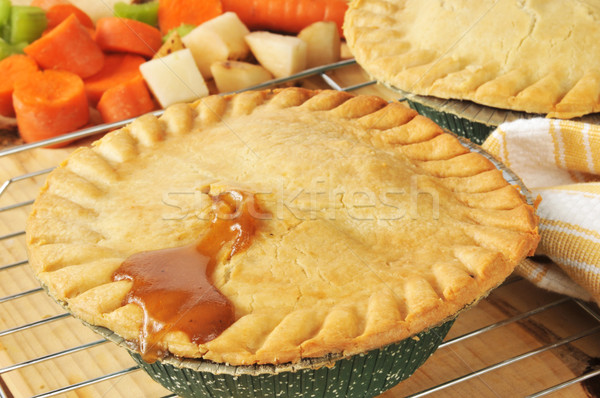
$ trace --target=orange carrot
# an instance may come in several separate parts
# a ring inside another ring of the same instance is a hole
[[[148,57],[152,57],[162,45],[162,36],[159,30],[145,23],[130,19],[115,17],[105,17],[98,20],[96,24],[96,32],[95,39],[101,49],[108,51],[132,53]]]
[[[345,11],[348,7],[348,0],[229,0],[222,0],[223,12],[230,11],[236,12],[239,17],[250,30],[266,29],[292,33],[297,33],[305,27],[317,21],[333,21],[337,23],[341,35]]]
[[[80,23],[87,28],[94,29],[94,24],[91,18],[83,11],[77,7],[71,4],[56,4],[48,9],[46,13],[46,17],[48,22],[46,30],[49,30],[57,26],[69,16],[72,14],[76,16]]]
[[[12,96],[14,88],[15,81],[24,78],[28,78],[30,74],[38,70],[38,66],[32,58],[26,55],[18,54],[14,54],[0,61],[0,76],[3,76],[0,80],[0,115],[8,117],[12,117],[16,114],[14,112]]]
[[[48,33],[24,48],[25,53],[31,56],[43,69],[60,69],[72,72],[83,78],[88,77],[96,73],[102,68],[104,61],[104,54],[95,42],[88,32],[87,28],[82,25],[74,15],[71,15]]]
[[[162,34],[168,33],[171,29],[179,27],[182,24],[198,25],[221,14],[222,10],[221,0],[159,0],[158,16],[159,26]],[[244,3],[243,0],[239,3]]]
[[[13,98],[18,128],[21,135],[25,142],[33,142],[53,137],[76,130],[88,122],[89,114],[89,108],[82,79],[74,73],[58,70],[35,71],[26,79],[21,79],[16,82],[13,94]]]
[[[123,54],[115,53],[106,55],[103,68],[96,74],[84,80],[85,87],[88,98],[91,104],[96,105],[103,93],[110,88],[130,80],[137,76],[142,76],[139,70],[139,66],[146,61],[143,57],[132,54]]]
[[[105,123],[110,123],[135,117],[149,112],[155,109],[155,105],[146,86],[144,79],[140,76],[111,88],[103,93],[97,107]]]
[[[57,5],[58,4],[69,4],[71,3],[67,0],[32,0],[31,4],[29,5],[42,8],[46,10],[48,10],[53,6]]]

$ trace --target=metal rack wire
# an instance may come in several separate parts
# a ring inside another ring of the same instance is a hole
[[[446,380],[437,380],[427,387],[407,392],[409,397],[438,396],[453,396],[449,392],[474,379],[482,379],[486,375],[525,360],[582,340],[600,333],[600,315],[596,307],[588,303],[565,297],[545,295],[550,298],[527,309],[482,326],[453,335],[442,344],[436,354],[451,351],[460,344],[469,344],[479,338],[493,334],[497,330],[530,321],[541,314],[548,313],[559,307],[570,306],[570,312],[577,312],[579,318],[586,318],[585,327],[540,345],[534,345],[529,350],[499,360],[476,369],[469,367],[468,371],[454,378]],[[91,337],[83,343],[13,363],[0,368],[0,397],[5,398],[16,397],[15,393],[3,380],[3,376],[43,363],[65,357],[74,357],[79,352],[107,349],[106,340]],[[328,86],[336,90],[353,91],[375,84],[373,80],[342,87],[328,72],[355,65],[353,60],[346,60],[334,64],[311,69],[288,78],[274,80],[253,88],[255,89],[295,82],[310,77],[318,77]],[[65,384],[61,387],[51,389],[33,396],[37,398],[74,394],[90,386],[111,380],[118,380],[140,372],[138,368],[131,363],[117,370],[106,372],[100,376]],[[38,143],[18,146],[0,151],[0,159],[43,146],[89,136],[119,127],[129,121],[125,121],[90,128],[68,135]],[[21,334],[30,330],[69,321],[70,315],[60,309],[54,314],[0,330],[0,352],[2,347],[2,338]],[[534,392],[527,392],[528,396],[535,397],[565,393],[572,386],[598,376],[600,369],[592,367],[579,374]],[[43,176],[51,171],[52,167],[16,175],[0,184],[0,199],[22,181],[30,181]],[[38,287],[31,287],[0,298],[0,319],[2,315],[2,305],[16,302],[25,297],[35,297],[43,290]],[[0,237],[0,247],[5,246],[13,239],[24,239],[24,226],[20,221],[10,225],[11,231]],[[26,269],[27,259],[26,257],[0,264],[0,280],[5,274],[17,269]],[[7,204],[0,208],[0,216],[4,215],[10,220],[10,211],[25,208],[33,203],[33,198],[24,200]],[[514,277],[508,283],[527,283]],[[155,396],[173,396],[164,391]],[[40,293],[39,300],[48,300],[47,296]],[[496,397],[503,394],[492,391]],[[508,285],[503,285],[498,290],[504,289]],[[460,323],[461,315],[454,326]]]

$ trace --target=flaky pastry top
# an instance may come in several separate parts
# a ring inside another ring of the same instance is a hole
[[[271,215],[260,220],[252,243],[242,252],[219,261],[210,280],[235,306],[235,322],[216,338],[204,344],[194,344],[183,332],[168,332],[159,343],[174,355],[231,364],[284,363],[331,354],[351,355],[395,342],[443,322],[487,293],[507,277],[518,262],[533,251],[539,238],[534,210],[489,160],[463,146],[457,138],[400,103],[389,103],[377,97],[293,88],[208,97],[195,103],[173,105],[159,118],[147,114],[89,146],[78,149],[52,172],[35,203],[26,228],[31,267],[52,296],[85,322],[108,328],[128,340],[137,340],[144,316],[139,306],[122,302],[131,288],[131,281],[112,281],[111,275],[127,257],[135,253],[190,244],[207,232],[211,209],[208,195],[235,189],[253,193],[262,210]]]
[[[474,2],[465,0],[354,0],[346,15],[344,31],[348,44],[360,65],[375,78],[389,85],[410,93],[446,98],[470,100],[487,106],[543,114],[559,118],[571,118],[600,111],[600,68],[597,61],[600,56],[600,2],[587,0],[487,0]]]

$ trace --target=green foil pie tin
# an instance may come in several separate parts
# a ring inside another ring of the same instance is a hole
[[[405,98],[408,105],[422,115],[431,119],[443,128],[447,129],[460,136],[467,138],[477,144],[482,144],[485,140],[498,125],[504,122],[519,119],[525,115],[520,115],[516,112],[506,111],[482,106],[469,101],[446,100],[433,97],[418,96],[410,94],[405,94]]]
[[[500,109],[481,105],[470,101],[462,100],[443,99],[429,96],[422,96],[409,93],[393,88],[401,94],[408,105],[422,115],[431,119],[443,128],[447,129],[460,136],[465,137],[477,144],[481,145],[485,140],[500,124],[520,119],[527,119],[539,117],[545,117],[545,115]],[[596,124],[600,124],[600,114],[590,114],[573,120]]]
[[[306,359],[294,364],[237,366],[216,363],[199,359],[186,359],[171,357],[152,363],[145,362],[140,355],[130,350],[131,357],[156,381],[166,388],[182,397],[209,397],[213,398],[238,397],[266,398],[285,397],[313,397],[317,398],[352,397],[374,397],[390,389],[413,374],[435,351],[441,343],[453,324],[453,319],[424,331],[414,336],[378,349],[348,357],[334,356]],[[98,327],[91,327],[106,338],[120,345],[127,347],[127,343],[123,339],[106,329]]]

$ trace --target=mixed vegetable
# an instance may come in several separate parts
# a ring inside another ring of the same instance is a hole
[[[337,61],[340,56],[340,31],[348,0],[257,0],[250,2],[235,0],[156,0],[137,3],[108,0],[99,8],[96,3],[82,0],[32,0],[28,6],[12,4],[10,0],[0,0],[0,116],[16,118],[19,133],[26,142],[38,141],[73,131],[94,124],[94,114],[100,114],[102,121],[108,123],[131,118],[174,103],[195,100],[215,91],[226,92],[238,90],[274,78],[292,74],[306,68]],[[249,31],[267,29],[272,31]]]

